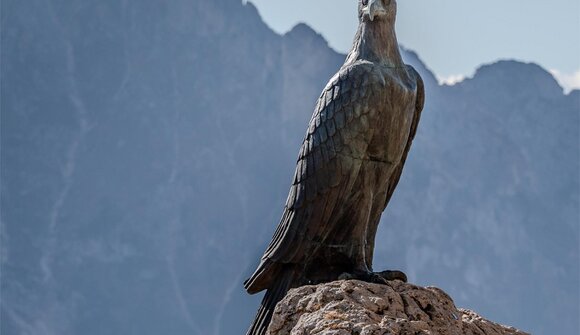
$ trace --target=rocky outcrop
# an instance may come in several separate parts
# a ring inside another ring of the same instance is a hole
[[[268,331],[270,335],[300,334],[343,335],[355,334],[362,335],[505,335],[523,335],[527,334],[514,328],[505,326],[486,320],[472,311],[456,308],[452,299],[443,291],[434,287],[425,288],[397,281],[391,282],[387,285],[372,284],[359,281],[340,281],[314,286],[306,286],[291,290],[278,305]]]

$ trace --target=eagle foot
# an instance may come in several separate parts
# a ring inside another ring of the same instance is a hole
[[[377,274],[383,278],[388,281],[399,280],[406,283],[408,279],[406,275],[406,274],[401,271],[395,270],[386,270],[381,272],[375,273]]]
[[[354,271],[351,273],[344,273],[339,276],[339,280],[347,280],[354,279],[363,281],[371,283],[382,284],[386,284],[390,281],[396,280],[400,280],[407,283],[407,276],[403,272],[394,270],[387,270],[382,272],[360,271]]]

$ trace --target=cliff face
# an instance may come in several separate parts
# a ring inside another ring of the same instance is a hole
[[[297,334],[309,334],[342,335],[356,334],[361,335],[415,335],[419,334],[456,335],[523,335],[527,334],[514,328],[505,326],[486,320],[472,311],[457,308],[451,298],[443,291],[434,287],[425,288],[397,281],[391,282],[387,285],[372,284],[359,281],[339,281],[315,286],[306,286],[290,291],[285,298],[277,305],[275,314],[267,333],[272,335]]]

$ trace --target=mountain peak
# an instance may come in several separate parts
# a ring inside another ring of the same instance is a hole
[[[328,43],[324,37],[320,34],[314,30],[308,25],[305,23],[299,23],[284,35],[285,38],[312,42],[328,47]]]
[[[477,69],[473,78],[467,81],[474,81],[487,86],[503,90],[518,88],[523,91],[549,98],[559,97],[563,95],[563,89],[552,75],[536,63],[528,63],[515,60],[501,60],[490,64],[483,65]]]

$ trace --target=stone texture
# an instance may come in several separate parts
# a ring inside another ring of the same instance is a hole
[[[472,311],[456,308],[451,297],[438,288],[430,287],[425,288],[397,281],[391,282],[387,285],[372,284],[353,280],[335,282],[313,286],[306,286],[291,290],[283,300],[278,304],[267,334],[274,335],[305,335],[309,334],[330,335],[347,335],[351,334],[366,335],[502,335],[506,334],[523,335],[527,333],[486,320]]]

